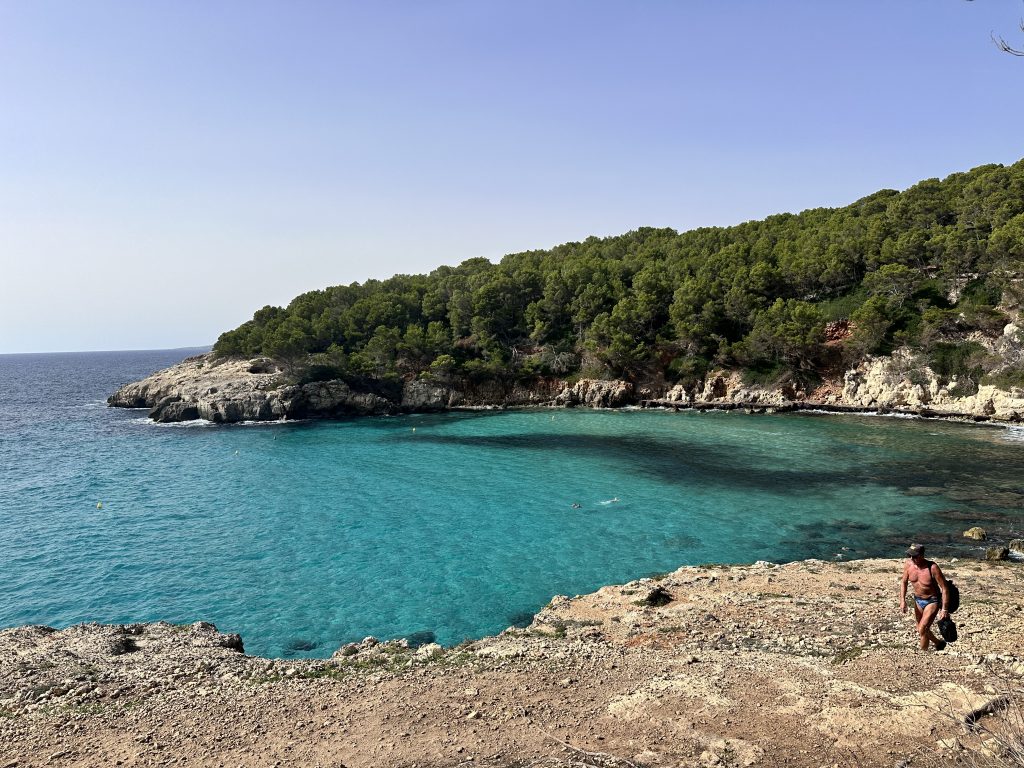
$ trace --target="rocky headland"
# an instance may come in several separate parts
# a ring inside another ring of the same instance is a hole
[[[1017,765],[1006,750],[1020,741],[1024,608],[1019,598],[1024,571],[1011,563],[964,560],[942,564],[959,585],[964,599],[956,616],[961,638],[941,652],[916,651],[912,619],[896,609],[900,560],[811,561],[779,565],[762,562],[747,566],[685,567],[662,577],[603,588],[587,596],[556,597],[525,627],[451,648],[366,639],[321,660],[272,660],[245,655],[241,638],[206,624],[79,625],[60,631],[36,626],[0,631],[0,767],[39,766],[467,766],[840,766],[949,765]]]
[[[1024,389],[986,384],[965,386],[955,378],[945,380],[909,349],[903,347],[886,356],[868,357],[850,370],[822,374],[822,384],[810,389],[790,383],[774,386],[748,385],[739,371],[716,370],[692,386],[669,385],[662,381],[641,381],[539,378],[530,383],[474,382],[427,375],[386,386],[353,386],[340,379],[297,384],[280,363],[267,358],[241,359],[209,354],[193,357],[139,381],[123,386],[107,400],[110,406],[149,409],[151,418],[162,423],[203,419],[221,423],[291,419],[323,419],[469,408],[542,406],[565,407],[616,407],[633,406],[708,409],[744,409],[757,412],[806,409],[857,412],[887,412],[925,416],[1016,423],[1024,419]],[[973,339],[1010,366],[1024,362],[1024,342],[1018,325],[1008,324],[1000,337]]]

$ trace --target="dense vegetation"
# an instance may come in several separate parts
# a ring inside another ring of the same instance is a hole
[[[220,354],[266,355],[293,363],[303,379],[366,377],[382,379],[423,375],[513,379],[550,375],[621,376],[636,379],[694,380],[712,366],[738,367],[763,380],[792,376],[811,379],[828,369],[904,344],[920,350],[942,376],[966,375],[976,382],[990,368],[982,346],[963,340],[971,332],[998,333],[1008,319],[1000,307],[1020,300],[1024,255],[1024,159],[1010,166],[991,165],[920,183],[903,192],[882,190],[843,208],[809,210],[723,228],[702,228],[680,234],[670,229],[643,228],[620,236],[564,244],[555,248],[508,255],[497,265],[479,257],[423,275],[402,275],[304,293],[284,308],[265,306],[251,320],[220,336],[214,350]],[[827,323],[848,320],[852,334],[826,345]]]

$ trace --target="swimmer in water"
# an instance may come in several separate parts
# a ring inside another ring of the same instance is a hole
[[[619,502],[619,500],[616,496],[611,499],[602,501],[599,503],[603,505],[608,505],[610,504]]]
[[[575,509],[579,509],[583,506],[580,503],[576,502],[575,501],[572,505],[572,508]]]

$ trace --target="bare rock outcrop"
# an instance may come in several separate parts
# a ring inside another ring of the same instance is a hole
[[[568,407],[579,406],[612,408],[629,405],[635,402],[635,389],[632,383],[620,380],[605,381],[592,379],[581,379],[574,384],[565,386],[555,398],[554,404]]]
[[[339,380],[290,385],[284,372],[271,360],[265,358],[245,359],[216,358],[212,353],[190,358],[137,382],[123,386],[108,399],[108,404],[117,407],[149,408],[151,418],[159,422],[173,422],[203,419],[219,423],[250,421],[267,421],[280,419],[327,418],[388,413],[398,410],[396,404],[378,394],[353,390],[348,384]]]
[[[806,768],[837,764],[889,768],[896,764],[977,763],[999,745],[998,734],[1019,735],[1023,666],[1018,651],[1024,616],[1016,607],[1017,584],[1003,563],[943,561],[943,570],[981,600],[967,600],[958,613],[960,639],[941,652],[918,650],[913,616],[897,611],[892,586],[903,565],[899,559],[682,568],[582,595],[554,597],[529,624],[453,647],[369,638],[342,646],[330,659],[267,659],[243,654],[237,636],[220,633],[210,624],[81,625],[58,630],[35,626],[0,630],[0,766],[185,764],[209,768],[226,765],[281,766],[537,765],[552,768],[586,765],[709,766],[743,765]],[[555,724],[573,743],[556,738],[537,722]]]
[[[437,381],[421,379],[417,379],[404,384],[402,393],[401,408],[408,411],[440,411],[460,405],[464,403],[464,397],[459,391],[447,384]]]
[[[209,353],[188,359],[136,382],[124,385],[108,398],[108,405],[115,407],[148,408],[150,417],[157,422],[176,422],[203,419],[218,423],[291,419],[327,419],[409,412],[437,411],[463,407],[499,407],[549,404],[565,387],[564,382],[556,379],[541,379],[530,384],[491,382],[472,383],[438,378],[418,378],[405,382],[400,389],[387,390],[383,393],[357,390],[341,379],[294,384],[276,362],[267,358],[242,359],[217,357]],[[614,407],[632,402],[632,385],[622,382],[594,382],[595,387],[577,386],[581,404],[605,407]]]
[[[911,350],[902,347],[889,356],[869,358],[844,375],[843,403],[865,409],[903,409],[969,417],[991,418],[996,420],[1016,422],[1024,416],[1024,390],[1013,388],[1006,390],[987,384],[967,387],[955,377],[944,383],[934,371],[916,357]]]
[[[182,421],[202,418],[217,422],[233,422],[247,420],[264,420],[284,417],[285,409],[280,400],[280,390],[284,382],[283,372],[272,362],[264,358],[244,360],[215,358],[211,353],[190,358],[141,380],[121,387],[107,400],[110,406],[151,409],[150,416],[157,421]]]
[[[705,379],[702,385],[690,390],[680,385],[670,389],[666,395],[666,399],[671,402],[676,402],[699,408],[704,407],[718,408],[749,407],[777,410],[791,408],[794,400],[802,399],[803,393],[798,391],[789,383],[768,387],[746,384],[739,372],[721,370],[711,372]]]
[[[233,677],[250,664],[239,635],[219,632],[213,624],[202,622],[185,625],[156,622],[124,625],[82,624],[58,630],[43,626],[26,626],[0,631],[0,709],[10,716],[34,712],[42,709],[96,707],[112,702],[156,693],[179,686],[181,681],[199,668],[218,677]]]
[[[811,392],[789,381],[766,386],[747,383],[739,371],[715,370],[695,384],[667,387],[666,382],[583,379],[570,383],[554,377],[518,382],[422,376],[405,382],[400,387],[370,386],[373,391],[360,391],[341,380],[294,384],[274,360],[218,358],[211,353],[192,358],[119,389],[107,402],[114,407],[150,408],[150,417],[163,423],[201,419],[222,423],[290,419],[315,419],[468,408],[540,406],[615,408],[641,403],[678,407],[745,409],[755,412],[816,408],[845,411],[887,410],[924,415],[1013,422],[1024,420],[1024,389],[941,378],[920,354],[902,347],[889,356],[869,357],[840,377],[838,372]],[[1024,359],[1024,344],[1020,328],[1011,322],[997,339],[978,337],[977,342],[1012,367]]]

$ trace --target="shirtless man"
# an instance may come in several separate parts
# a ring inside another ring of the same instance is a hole
[[[900,585],[899,600],[901,612],[907,613],[906,599],[908,582],[913,584],[917,628],[920,638],[920,650],[927,650],[930,641],[938,652],[946,647],[946,642],[936,637],[931,629],[932,621],[948,616],[948,592],[945,578],[937,564],[924,558],[924,545],[914,544],[908,548]]]

